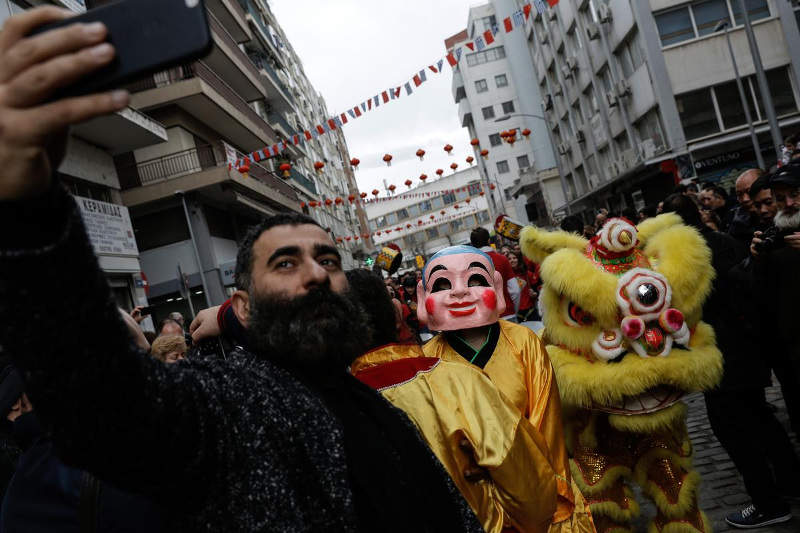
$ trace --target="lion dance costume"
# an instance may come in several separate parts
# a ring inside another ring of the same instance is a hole
[[[567,232],[546,232],[533,227],[523,229],[521,241],[523,253],[540,264],[544,282],[540,303],[545,327],[543,338],[554,367],[564,408],[565,435],[573,478],[589,502],[598,533],[632,532],[631,520],[640,513],[628,483],[633,480],[655,503],[657,512],[648,530],[652,533],[683,533],[710,532],[709,522],[696,503],[700,475],[692,469],[692,447],[685,423],[686,407],[680,400],[685,393],[713,388],[722,375],[722,357],[716,346],[712,328],[700,320],[702,306],[711,289],[714,272],[710,262],[710,251],[697,231],[682,224],[678,215],[666,214],[644,222],[637,228],[624,219],[610,219],[591,241]]]

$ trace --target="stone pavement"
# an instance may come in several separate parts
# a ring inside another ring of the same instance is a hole
[[[694,463],[702,478],[700,497],[700,506],[706,513],[711,521],[714,533],[737,531],[746,531],[732,528],[724,521],[724,516],[748,506],[750,502],[741,478],[727,454],[717,440],[710,428],[706,414],[704,399],[701,394],[694,394],[684,399],[688,406],[688,427],[695,451]],[[756,529],[760,533],[793,533],[800,532],[800,503],[793,505],[794,519],[784,523]],[[788,419],[779,386],[767,389],[767,401],[779,409],[776,415],[783,425],[789,431]],[[642,516],[636,521],[637,531],[646,532],[649,518],[653,516],[655,511],[653,505],[642,496],[641,492],[637,490],[636,494],[642,510]],[[794,439],[796,450],[800,456],[800,447]],[[790,437],[794,438],[794,434],[790,432]]]

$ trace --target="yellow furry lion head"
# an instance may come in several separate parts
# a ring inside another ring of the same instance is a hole
[[[676,214],[666,214],[642,223],[638,228],[622,218],[609,219],[592,241],[561,231],[549,232],[527,226],[521,233],[521,247],[526,256],[541,264],[543,284],[540,302],[545,328],[544,338],[556,372],[561,395],[565,404],[610,413],[613,417],[650,416],[677,403],[686,392],[703,390],[714,386],[721,376],[722,365],[712,329],[700,321],[703,304],[709,293],[714,275],[710,251],[700,233],[684,224]]]

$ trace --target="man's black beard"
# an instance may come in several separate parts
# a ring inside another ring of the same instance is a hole
[[[248,337],[256,353],[277,363],[315,373],[343,370],[366,349],[370,342],[372,333],[363,310],[347,298],[328,289],[313,289],[306,295],[289,298],[279,293],[252,294],[250,306],[251,314],[248,327]]]

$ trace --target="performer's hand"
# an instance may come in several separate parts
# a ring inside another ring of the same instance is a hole
[[[193,342],[196,344],[205,339],[215,337],[219,337],[221,333],[217,319],[218,312],[221,306],[216,306],[200,311],[190,325],[189,329]]]
[[[50,6],[30,10],[7,20],[0,35],[0,170],[0,200],[34,196],[48,189],[54,172],[64,155],[69,126],[122,109],[128,104],[129,96],[126,91],[103,93],[48,102],[54,93],[81,78],[90,75],[113,60],[115,53],[114,47],[104,41],[108,30],[101,24],[76,24],[29,37],[32,30],[44,24],[66,19],[74,15],[69,11]]]
[[[472,482],[477,482],[491,478],[488,470],[478,465],[474,458],[474,449],[468,439],[464,438],[459,442],[459,447],[464,451],[469,460],[470,466],[464,469],[463,473],[465,480]]]

